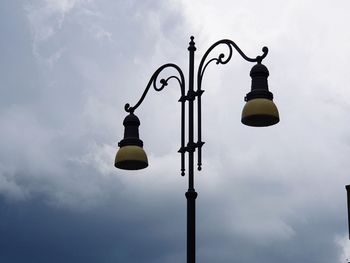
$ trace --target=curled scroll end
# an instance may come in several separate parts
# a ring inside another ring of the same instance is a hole
[[[268,52],[268,49],[265,45],[262,49],[263,53],[264,53],[261,57],[261,59],[263,59],[267,56]]]
[[[267,55],[268,51],[268,47],[264,46],[262,49],[263,53]]]
[[[160,82],[161,83],[163,87],[168,85],[167,80],[163,79],[161,79]]]
[[[262,48],[263,54],[262,56],[258,56],[256,57],[256,61],[260,64],[265,57],[267,56],[268,52],[268,48],[265,46]]]
[[[132,106],[131,108],[129,103],[126,103],[124,107],[125,111],[131,113],[133,113],[134,110]]]
[[[223,59],[225,58],[225,54],[223,53],[221,53],[218,58],[216,62],[216,64],[221,64],[219,63],[224,64]]]

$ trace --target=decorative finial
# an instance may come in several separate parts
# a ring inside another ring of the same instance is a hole
[[[192,36],[190,37],[191,41],[190,40],[189,45],[188,50],[190,51],[194,51],[197,49],[195,47],[194,36]]]

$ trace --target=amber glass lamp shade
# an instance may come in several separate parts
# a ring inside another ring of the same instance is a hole
[[[268,83],[267,79],[269,75],[268,69],[262,64],[258,62],[252,69],[250,73],[252,80],[251,92],[248,93],[245,98],[246,103],[242,111],[242,123],[249,126],[257,127],[261,127],[270,126],[275,124],[279,122],[279,113],[277,108],[273,100],[273,95],[268,89]]]

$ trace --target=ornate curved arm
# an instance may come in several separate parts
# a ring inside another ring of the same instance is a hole
[[[125,104],[124,108],[126,112],[133,113],[135,109],[137,109],[141,103],[142,103],[150,88],[152,84],[155,91],[160,91],[164,89],[164,87],[168,85],[168,81],[171,79],[176,79],[180,86],[181,93],[181,97],[179,101],[181,102],[181,147],[179,152],[181,153],[181,175],[184,176],[185,172],[185,152],[180,150],[185,148],[185,100],[186,102],[185,95],[185,82],[184,75],[181,69],[175,64],[171,63],[167,63],[158,68],[153,74],[150,79],[141,97],[135,106],[131,107],[129,103]],[[173,75],[165,79],[162,79],[158,82],[162,85],[159,87],[157,87],[157,78],[164,68],[173,68],[178,71],[179,77]]]
[[[231,40],[227,39],[223,39],[223,40],[218,41],[211,46],[206,52],[202,58],[198,69],[197,80],[197,90],[199,91],[201,90],[202,78],[206,68],[210,63],[214,61],[218,64],[225,64],[229,62],[232,56],[233,50],[234,47],[238,53],[246,60],[250,62],[256,62],[261,63],[262,60],[266,57],[268,53],[268,48],[263,46],[262,50],[264,55],[258,56],[255,58],[251,58],[245,55],[242,50],[238,47],[236,43]],[[210,59],[206,64],[205,62],[210,52],[216,47],[221,44],[225,44],[229,49],[229,53],[227,57],[225,59],[225,55],[224,53],[220,53],[218,57]]]
[[[148,83],[141,97],[137,103],[135,105],[131,107],[129,103],[125,104],[124,108],[126,112],[133,113],[140,105],[143,101],[149,90],[151,86],[152,85],[154,86],[153,87],[156,91],[160,91],[164,89],[164,87],[168,85],[168,81],[171,79],[176,79],[179,83],[181,91],[181,97],[185,97],[185,82],[183,73],[181,69],[175,64],[171,63],[167,63],[158,68],[153,74]],[[157,79],[162,70],[170,67],[176,69],[179,74],[180,78],[176,76],[171,76],[165,79],[162,79],[158,82],[162,85],[159,87],[157,87]]]
[[[268,47],[262,47],[263,54],[255,58],[251,58],[245,55],[242,50],[238,47],[236,43],[231,40],[227,39],[222,40],[218,41],[211,46],[206,52],[203,56],[200,63],[198,68],[197,79],[197,89],[196,93],[198,97],[197,104],[197,108],[198,116],[197,121],[198,123],[197,128],[198,132],[197,136],[198,140],[197,144],[198,146],[198,162],[197,164],[198,170],[201,170],[202,162],[202,146],[205,142],[202,142],[201,133],[201,96],[204,91],[201,88],[203,75],[207,67],[210,63],[214,61],[218,64],[225,64],[229,62],[232,56],[234,47],[238,53],[247,61],[260,63],[265,58],[268,53]],[[227,58],[224,53],[220,53],[218,57],[210,59],[206,62],[208,56],[212,50],[220,44],[224,44],[228,47],[229,51]]]

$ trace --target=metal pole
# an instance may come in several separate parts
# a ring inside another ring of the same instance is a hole
[[[194,53],[196,49],[194,41],[193,42],[194,37],[192,36],[188,47],[189,53],[189,77],[188,92],[187,96],[189,104],[189,114],[188,143],[187,148],[188,146],[189,159],[188,166],[189,186],[188,190],[185,195],[187,199],[187,263],[195,263],[195,202],[197,195],[194,188],[194,153],[195,149],[194,138],[194,122],[193,103],[195,99],[194,84]]]
[[[348,224],[349,236],[349,240],[350,238],[350,185],[346,185],[345,187],[347,192],[347,200],[348,216]]]

